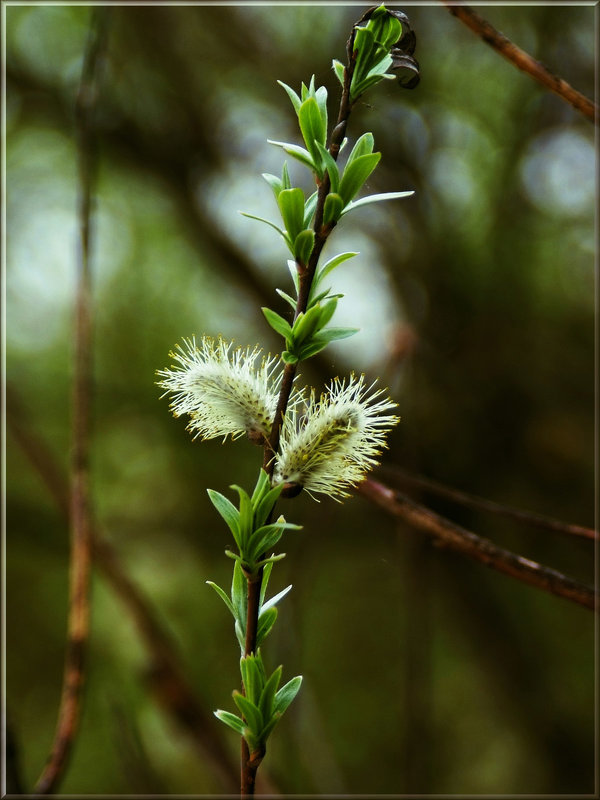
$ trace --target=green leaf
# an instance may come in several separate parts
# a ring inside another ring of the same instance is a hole
[[[301,103],[300,97],[298,95],[293,89],[283,82],[278,80],[277,83],[285,90],[289,97],[297,114],[299,110]]]
[[[240,548],[241,539],[240,532],[240,516],[238,511],[232,503],[224,496],[220,493],[211,489],[206,490],[213,505],[224,520],[233,535],[238,548]]]
[[[338,266],[345,261],[358,255],[358,252],[345,252],[330,259],[324,264],[318,272],[316,279],[319,283]]]
[[[254,657],[252,655],[240,658],[240,669],[246,696],[253,704],[258,705],[263,687],[263,683],[260,671],[257,665]]]
[[[263,571],[263,575],[261,584],[259,608],[263,608],[262,607],[266,593],[267,587],[272,569],[273,563],[269,562],[265,567]]]
[[[301,360],[306,360],[324,349],[330,342],[338,339],[347,338],[355,333],[360,329],[348,328],[332,328],[323,330],[314,335],[310,341],[299,350],[298,355]]]
[[[248,218],[256,220],[262,222],[266,224],[278,232],[284,239],[288,240],[286,233],[276,225],[268,220],[252,214],[245,212],[240,211],[239,213]]]
[[[259,504],[255,507],[254,518],[254,522],[255,528],[259,528],[263,526],[269,514],[272,510],[283,489],[283,485],[281,484],[272,488],[264,495]]]
[[[374,138],[371,132],[366,132],[357,140],[348,157],[346,165],[346,169],[355,160],[361,156],[370,154],[373,152],[374,144]]]
[[[314,163],[309,152],[305,149],[299,146],[289,143],[281,142],[273,140],[266,140],[271,144],[281,147],[285,152],[311,169],[311,171],[316,171]]]
[[[337,193],[338,191],[340,179],[339,170],[337,164],[325,146],[318,142],[318,147],[321,158],[330,177],[331,189],[332,193]]]
[[[261,740],[264,744],[272,731],[281,717],[281,714],[277,712],[274,712],[270,719],[263,728],[261,735]]]
[[[276,291],[278,294],[283,299],[295,310],[296,306],[296,301],[289,295],[282,290],[276,288]]]
[[[304,195],[302,189],[298,188],[284,189],[279,193],[278,200],[279,207],[285,227],[289,235],[291,241],[294,242],[299,233],[303,230],[304,212]]]
[[[245,634],[244,630],[238,621],[236,621],[235,628],[235,633],[237,638],[240,645],[241,652],[244,653],[245,649]]]
[[[270,485],[269,477],[264,469],[260,468],[259,476],[255,488],[251,497],[252,505],[254,508],[258,502],[259,503],[269,489]]]
[[[292,589],[292,585],[290,585],[276,595],[271,598],[263,605],[261,605],[261,611],[265,611],[272,607],[275,607],[280,600]]]
[[[300,345],[308,339],[318,329],[321,310],[320,306],[315,305],[304,312],[300,313],[294,322],[292,330],[292,334],[295,345]]]
[[[399,199],[413,195],[415,191],[406,191],[404,192],[392,192],[376,194],[361,198],[348,204],[342,213],[343,215],[359,207],[372,203],[396,199]]]
[[[313,219],[318,199],[318,192],[316,191],[305,201],[305,206],[304,221],[303,226],[305,229],[309,227]]]
[[[245,632],[247,609],[247,582],[243,573],[240,563],[236,560],[234,567],[233,573],[231,593],[232,603],[236,612],[235,616],[239,623],[243,634],[245,637]]]
[[[359,331],[359,328],[341,327],[330,327],[319,332],[315,337],[327,343],[333,341],[350,337]]]
[[[306,265],[308,262],[314,246],[315,235],[313,230],[307,229],[309,230],[303,230],[296,238],[294,244],[294,255],[297,262],[301,264]]]
[[[222,588],[215,583],[211,581],[206,581],[207,584],[213,588],[218,595],[223,601],[231,613],[235,620],[236,618],[237,620],[236,611],[232,603],[230,598]]]
[[[315,169],[320,179],[323,174],[323,169],[319,152],[318,143],[325,144],[326,130],[324,127],[319,108],[315,97],[309,97],[302,104],[298,112],[298,116],[301,132],[305,143],[315,166]]]
[[[294,364],[298,363],[298,357],[293,353],[286,350],[281,353],[281,357],[282,361],[286,364]]]
[[[276,200],[280,192],[283,188],[282,180],[278,177],[272,174],[266,173],[262,173],[262,176],[265,180],[270,186],[273,192]]]
[[[337,222],[341,215],[344,207],[344,202],[340,194],[335,193],[331,193],[327,195],[324,206],[323,221],[325,225],[333,225]]]
[[[331,319],[336,309],[338,301],[337,298],[333,298],[321,306],[321,312],[319,322],[319,329],[323,328]]]
[[[244,552],[248,545],[248,541],[253,529],[253,513],[252,504],[249,496],[244,489],[235,484],[229,487],[238,492],[240,501],[239,518],[241,547],[239,552],[244,556]]]
[[[259,702],[259,709],[262,715],[264,721],[268,724],[273,714],[275,697],[282,675],[282,668],[280,665],[271,675],[265,684]]]
[[[274,311],[266,307],[262,307],[262,311],[269,325],[278,333],[286,339],[291,339],[292,335],[292,327],[286,320]]]
[[[227,725],[240,735],[244,735],[245,723],[238,716],[223,710],[218,710],[213,713],[218,719]]]
[[[290,259],[286,261],[289,270],[297,293],[298,293],[299,289],[298,267],[295,260]]]
[[[269,563],[273,563],[281,560],[286,557],[286,553],[276,555],[274,554],[271,556],[258,562],[256,562],[255,567],[258,569]]]
[[[247,698],[243,696],[240,692],[234,691],[233,696],[234,701],[243,715],[249,728],[257,737],[260,736],[264,723],[262,716],[258,707]]]
[[[284,531],[284,527],[280,525],[275,524],[262,527],[253,534],[248,551],[248,559],[253,561],[263,555],[267,550],[272,548],[281,538]]]
[[[316,341],[313,339],[310,343],[302,347],[299,352],[299,356],[300,360],[306,360],[320,352],[327,346],[327,342],[320,341]]]
[[[261,613],[258,621],[256,637],[256,646],[258,647],[266,637],[273,627],[277,618],[278,613],[276,607],[272,607]]]
[[[371,174],[377,165],[381,157],[381,153],[372,153],[359,156],[350,163],[346,165],[340,184],[339,193],[343,199],[344,206],[346,206],[355,196]]]
[[[276,693],[274,707],[276,712],[283,714],[295,697],[299,690],[302,682],[302,676],[298,676],[290,680],[287,684],[286,684]]]
[[[345,68],[343,64],[339,61],[333,58],[332,66],[335,74],[342,87],[344,87],[345,79]]]
[[[287,189],[292,188],[287,163],[287,161],[284,161],[282,169],[282,185],[283,189]]]

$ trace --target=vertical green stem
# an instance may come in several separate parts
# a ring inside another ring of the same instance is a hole
[[[323,226],[323,215],[326,198],[330,190],[330,180],[327,172],[318,187],[318,196],[314,219],[315,242],[307,265],[298,264],[299,287],[294,319],[307,308],[312,284],[323,248],[334,226]],[[271,433],[264,446],[263,467],[271,479],[275,468],[275,457],[279,450],[281,425],[285,415],[297,370],[297,364],[286,364]],[[348,58],[343,89],[337,121],[330,138],[329,151],[334,159],[337,159],[353,103],[350,94],[350,87],[354,68],[353,47],[354,25],[347,46]],[[262,568],[257,575],[248,579],[245,657],[255,652],[262,579]],[[241,753],[241,798],[254,796],[256,774],[264,753],[259,752],[251,753],[245,740],[242,736]]]

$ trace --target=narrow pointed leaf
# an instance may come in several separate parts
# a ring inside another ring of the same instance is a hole
[[[236,618],[237,620],[236,611],[232,603],[230,598],[222,588],[215,583],[211,581],[206,581],[207,584],[213,588],[218,595],[223,601],[231,613],[235,620]]]
[[[289,97],[297,114],[299,110],[301,103],[300,97],[298,95],[293,89],[283,82],[278,80],[277,83],[285,90]]]
[[[283,590],[271,598],[265,603],[261,607],[261,611],[265,611],[272,607],[275,607],[280,600],[292,589],[292,585],[289,585]]]
[[[344,206],[344,202],[340,194],[335,193],[331,193],[327,195],[324,206],[323,220],[325,225],[334,225],[339,219],[343,211]]]
[[[272,174],[266,173],[262,173],[262,176],[265,180],[270,186],[273,192],[276,200],[280,192],[283,188],[282,180],[276,176]]]
[[[263,602],[266,595],[266,592],[269,580],[273,565],[272,563],[268,563],[265,567],[263,571],[263,576],[261,585],[260,596],[260,603],[259,608],[262,607]]]
[[[301,188],[293,188],[291,189],[285,189],[280,192],[278,198],[278,203],[284,224],[292,242],[294,242],[299,233],[303,229],[304,213],[304,194]]]
[[[240,735],[244,735],[245,723],[237,716],[229,712],[222,710],[218,710],[213,713],[218,719],[227,725]]]
[[[310,154],[306,149],[291,143],[280,142],[273,140],[268,140],[268,143],[281,147],[288,154],[308,167],[313,171],[315,171],[315,166]]]
[[[286,339],[291,339],[292,335],[292,327],[285,319],[275,312],[267,307],[262,307],[262,311],[270,327]]]
[[[283,489],[282,484],[274,487],[264,494],[255,510],[254,518],[255,528],[259,528],[263,526],[269,514],[273,508]]]
[[[298,264],[307,265],[314,246],[315,235],[313,230],[307,229],[309,230],[303,230],[296,238],[294,244],[294,256]]]
[[[281,714],[283,714],[295,697],[299,690],[302,682],[302,676],[298,676],[290,680],[287,684],[286,684],[276,693],[274,706],[275,710]]]
[[[319,142],[318,147],[320,154],[322,160],[329,175],[331,184],[331,191],[336,194],[338,191],[340,179],[339,170],[337,164],[325,146]]]
[[[256,646],[258,647],[266,637],[273,627],[277,618],[278,613],[276,607],[271,607],[259,616],[256,638]]]
[[[275,230],[284,238],[286,238],[285,232],[276,225],[268,220],[258,216],[245,212],[240,211],[239,213],[247,218],[256,220],[262,222],[266,224]]]
[[[229,528],[233,535],[237,545],[240,547],[240,516],[238,511],[232,503],[223,494],[211,489],[207,489],[210,500]]]
[[[415,191],[406,191],[404,192],[393,192],[376,194],[361,198],[358,200],[350,202],[343,211],[342,214],[343,215],[359,207],[367,205],[371,203],[404,198],[413,195]]]
[[[342,87],[344,87],[345,79],[345,68],[343,64],[338,60],[334,59],[332,63],[333,68],[334,72]]]
[[[265,722],[268,723],[272,716],[274,708],[274,699],[281,680],[282,672],[282,668],[280,665],[272,674],[267,681],[262,692],[259,703],[259,709]]]
[[[258,707],[247,698],[238,692],[234,692],[233,697],[234,701],[243,715],[249,728],[254,735],[259,736],[262,730],[264,723],[262,716]]]
[[[299,290],[298,268],[295,260],[290,259],[286,261],[289,269],[297,294]]]
[[[372,153],[359,156],[346,166],[340,183],[339,192],[343,200],[345,206],[350,202],[362,187],[377,165],[381,157],[381,153]]]
[[[311,225],[314,215],[318,199],[318,192],[315,192],[306,200],[305,204],[304,221],[303,226],[306,230]]]
[[[270,485],[269,478],[265,470],[261,468],[257,482],[251,498],[252,506],[255,507],[262,499],[268,490]]]
[[[332,317],[335,312],[337,305],[337,299],[333,298],[321,306],[321,312],[319,320],[319,329],[322,329],[330,321]]]
[[[345,261],[358,255],[358,252],[345,252],[334,257],[326,262],[318,272],[318,277],[319,283],[338,266]]]
[[[280,297],[286,301],[291,307],[294,311],[296,307],[296,301],[292,297],[282,290],[276,288],[276,291]]]

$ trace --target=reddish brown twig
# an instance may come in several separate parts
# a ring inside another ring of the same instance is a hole
[[[597,609],[598,599],[593,588],[564,575],[553,569],[499,547],[487,540],[451,522],[427,508],[416,503],[405,496],[374,480],[365,480],[359,487],[360,493],[394,516],[403,520],[416,529],[434,538],[437,544],[448,547],[492,568],[509,575],[532,586],[572,601],[592,610]]]
[[[92,336],[91,281],[91,226],[96,162],[94,149],[93,122],[100,59],[105,46],[107,17],[105,9],[97,9],[92,19],[76,103],[76,123],[79,177],[79,230],[75,327],[75,348],[70,509],[71,548],[69,570],[69,600],[68,637],[59,714],[51,753],[35,788],[36,795],[54,792],[63,775],[78,728],[84,679],[84,659],[89,626],[89,580],[91,557],[91,507],[89,493],[90,413],[92,390],[91,340]]]
[[[566,523],[541,515],[519,509],[482,498],[453,488],[427,478],[409,473],[396,467],[382,466],[378,472],[393,482],[397,482],[402,485],[418,488],[461,505],[477,510],[486,511],[515,520],[526,525],[567,535],[581,537],[593,540],[598,538],[598,532],[587,527]]]
[[[455,4],[452,0],[440,0],[448,8],[449,12],[460,20],[490,46],[519,69],[525,72],[543,86],[556,94],[591,121],[595,122],[598,118],[598,109],[594,102],[575,89],[567,82],[553,73],[543,64],[517,46],[468,6]]]

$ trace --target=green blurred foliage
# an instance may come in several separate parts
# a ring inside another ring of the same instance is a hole
[[[383,82],[357,106],[348,129],[352,142],[368,128],[383,156],[367,192],[416,189],[412,199],[366,208],[335,232],[328,254],[356,248],[362,256],[335,272],[335,289],[346,293],[335,324],[360,324],[361,333],[306,365],[305,379],[321,384],[327,376],[361,370],[389,384],[402,416],[385,461],[503,502],[582,524],[593,525],[594,221],[594,128],[571,108],[503,60],[439,6],[409,7],[423,79],[413,93]],[[237,645],[227,613],[205,581],[229,582],[225,529],[209,504],[206,487],[225,492],[232,481],[251,488],[261,456],[250,444],[192,443],[182,420],[173,421],[155,383],[155,370],[169,364],[168,351],[181,337],[206,333],[275,350],[279,344],[259,311],[259,303],[283,310],[274,288],[289,290],[285,246],[275,234],[236,213],[240,209],[275,219],[276,208],[260,172],[280,172],[281,152],[265,139],[298,140],[294,114],[276,79],[296,88],[313,74],[330,88],[331,117],[339,94],[330,59],[341,58],[358,6],[113,6],[98,117],[100,162],[95,244],[95,375],[93,477],[96,519],[178,643],[186,673],[207,710],[232,707],[228,697],[239,681]],[[594,782],[593,621],[590,612],[440,550],[356,497],[341,504],[301,497],[282,510],[305,530],[285,535],[286,559],[273,570],[272,591],[294,584],[263,654],[270,669],[283,662],[285,675],[304,674],[303,690],[276,732],[264,766],[283,793],[590,793]],[[89,23],[90,6],[7,6],[6,11],[7,378],[25,406],[29,431],[46,439],[62,470],[68,466],[77,184],[73,105]],[[82,727],[62,791],[66,793],[220,793],[224,787],[188,739],[154,702],[144,679],[148,656],[127,610],[100,575],[96,576],[87,691]],[[49,751],[59,697],[66,615],[68,536],[57,509],[15,439],[7,444],[7,699],[26,788],[31,788]],[[583,92],[593,97],[594,30],[592,6],[492,6],[484,13],[494,25]],[[439,512],[511,549],[590,582],[594,568],[591,545],[437,502]],[[235,759],[239,743],[212,721]]]

